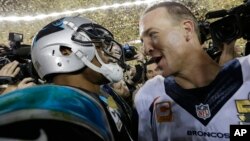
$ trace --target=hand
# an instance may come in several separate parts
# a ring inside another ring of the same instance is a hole
[[[233,41],[229,43],[223,43],[222,52],[222,53],[219,60],[219,64],[222,65],[223,65],[230,60],[234,59],[236,57],[235,54],[235,48],[234,50],[236,40]]]
[[[20,68],[18,66],[19,62],[15,61],[11,62],[7,64],[0,69],[0,76],[7,76],[14,77],[20,72]]]
[[[26,78],[25,78],[21,81],[18,83],[17,88],[18,89],[24,88],[36,85],[33,81],[33,78],[29,77],[28,77]]]
[[[33,78],[29,77],[27,78],[25,78],[17,84],[13,85],[8,85],[8,87],[1,91],[0,92],[0,96],[2,94],[6,94],[7,93],[15,90],[24,88],[29,87],[36,85],[33,81]]]
[[[5,51],[10,49],[9,48],[9,47],[3,44],[0,44],[0,54],[3,53],[7,52]]]

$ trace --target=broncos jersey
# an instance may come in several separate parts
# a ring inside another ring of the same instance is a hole
[[[153,140],[154,141],[229,141],[230,135],[230,125],[245,124],[249,124],[250,122],[250,77],[250,56],[235,59],[225,64],[213,82],[212,82],[207,86],[199,88],[189,89],[183,89],[176,83],[173,77],[167,77],[164,81],[164,88],[159,89],[158,85],[162,85],[160,81],[156,81],[154,85],[146,85],[139,92],[139,94],[143,92],[148,94],[155,95],[153,101],[148,109],[145,109],[147,114],[143,115],[144,120],[147,120],[146,124],[150,123],[145,130],[146,134],[143,133],[143,131],[139,132],[140,136],[144,134],[144,140],[149,141]],[[137,109],[142,109],[141,107],[143,102],[137,103]],[[145,91],[145,89],[152,89],[149,91]]]
[[[137,93],[136,93],[134,101],[135,107],[138,114],[138,140],[141,141],[152,141],[151,136],[147,136],[151,134],[151,123],[149,118],[151,114],[149,110],[151,104],[157,96],[164,95],[166,94],[163,92],[159,92],[159,90],[164,90],[164,77],[163,77],[159,75],[149,80],[144,84],[142,88],[141,87]]]
[[[0,97],[0,141],[16,141],[20,140],[33,141],[76,141],[80,140],[95,141],[109,141],[122,140],[127,141],[132,140],[128,133],[129,132],[124,132],[126,124],[123,119],[122,113],[111,97],[105,98],[102,100],[96,95],[86,91],[71,87],[54,85],[41,85],[11,92]],[[104,103],[103,100],[107,100],[107,104]]]

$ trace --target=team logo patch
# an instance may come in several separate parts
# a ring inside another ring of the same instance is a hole
[[[46,26],[40,31],[38,33],[35,37],[34,42],[38,41],[39,39],[47,35],[57,32],[62,31],[64,28],[63,24],[64,18],[60,18],[62,19],[59,19],[51,23]]]
[[[194,106],[196,107],[196,113],[198,117],[204,119],[205,120],[211,116],[210,109],[208,104],[204,104],[202,103],[199,105]]]
[[[240,118],[240,123],[238,124],[245,125],[250,125],[250,91],[248,94],[248,99],[243,99],[234,101],[236,102],[236,107],[239,114],[238,115],[239,120]]]
[[[156,103],[155,108],[156,106],[156,111],[157,121],[160,122],[171,122],[173,118],[172,113],[171,107],[171,103],[170,101],[166,101],[164,102]]]

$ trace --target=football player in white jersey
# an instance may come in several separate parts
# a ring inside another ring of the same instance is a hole
[[[138,102],[135,98],[135,105],[139,114],[139,140],[142,141],[207,141],[229,141],[230,134],[229,130],[231,125],[238,124],[244,124],[250,121],[248,117],[250,110],[246,105],[250,104],[249,95],[250,97],[250,89],[249,84],[250,74],[247,73],[250,68],[249,56],[234,59],[227,62],[222,67],[208,56],[203,50],[200,43],[199,31],[197,21],[189,9],[179,3],[167,1],[153,5],[146,10],[142,16],[139,23],[140,29],[140,35],[143,45],[145,53],[154,58],[157,62],[158,67],[162,69],[164,78],[166,79],[162,80],[156,77],[145,84],[137,94],[138,98],[142,92],[154,98],[142,99]]]

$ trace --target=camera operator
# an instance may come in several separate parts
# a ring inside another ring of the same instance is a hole
[[[1,89],[0,94],[4,94],[11,91],[18,89],[20,89],[36,85],[33,81],[33,78],[29,77],[27,77],[19,81],[17,80],[15,80],[15,78],[20,72],[20,67],[18,67],[19,63],[20,62],[14,61],[3,66],[0,70],[0,82],[1,80],[0,87]],[[13,82],[6,82],[7,84],[4,83],[4,80],[5,82],[7,78]]]
[[[13,90],[31,86],[35,85],[35,83],[44,83],[38,79],[38,76],[34,70],[33,67],[31,60],[30,51],[30,45],[22,44],[23,38],[23,34],[19,33],[15,33],[11,32],[10,34],[9,32],[9,46],[1,45],[0,59],[0,65],[1,71],[0,78],[1,82],[0,85],[5,88],[3,89],[2,87],[2,93],[5,93]]]

